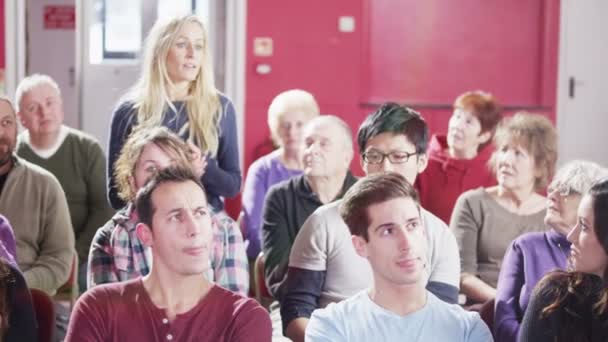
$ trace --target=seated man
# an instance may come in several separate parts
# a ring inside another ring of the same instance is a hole
[[[372,272],[366,260],[358,256],[350,242],[351,234],[338,213],[340,201],[319,208],[312,214],[302,227],[294,243],[290,257],[284,300],[281,304],[281,314],[286,335],[297,342],[303,340],[305,327],[313,310],[320,307],[325,307],[328,303],[341,301],[372,285]],[[359,129],[358,138],[362,167],[367,175],[392,171],[403,175],[410,184],[414,183],[416,176],[426,168],[426,153],[428,134],[427,125],[416,111],[389,102],[367,117]],[[428,290],[441,299],[450,303],[457,303],[460,273],[458,249],[455,238],[445,223],[429,212],[421,208],[421,215],[429,242],[427,253],[428,266],[424,275],[424,280]]]
[[[176,135],[163,126],[134,131],[129,138],[116,162],[116,178],[120,197],[128,203],[126,207],[117,212],[114,217],[98,230],[92,243],[89,258],[88,287],[111,282],[124,281],[148,274],[153,261],[149,251],[136,236],[135,228],[139,220],[133,205],[136,193],[155,172],[171,165],[179,165],[192,168],[199,177],[203,172],[203,162],[200,156],[188,155],[188,145]],[[212,266],[208,269],[207,278],[230,290],[247,295],[249,284],[248,267],[245,249],[241,234],[235,222],[222,211],[212,214],[213,224],[213,237],[212,252],[210,260]]]
[[[75,129],[63,125],[64,114],[60,90],[55,81],[46,75],[34,74],[22,80],[17,87],[16,96],[17,114],[26,131],[20,134],[16,150],[17,155],[49,171],[57,178],[65,193],[76,240],[76,249],[79,260],[79,286],[83,291],[86,287],[86,267],[89,248],[96,230],[110,218],[113,212],[105,196],[105,156],[99,143],[92,137]]]
[[[10,100],[0,97],[0,211],[8,220],[14,229],[16,244],[16,257],[19,267],[23,274],[28,287],[40,289],[52,296],[68,279],[74,255],[74,235],[64,192],[56,178],[49,172],[16,156],[13,152],[16,144],[17,130],[16,116]]]
[[[326,115],[317,117],[308,122],[304,129],[303,138],[302,164],[304,174],[279,183],[270,188],[266,198],[263,213],[263,247],[265,263],[265,277],[270,293],[279,300],[281,296],[281,288],[287,269],[290,250],[301,226],[311,213],[323,204],[329,203],[341,198],[346,191],[356,180],[348,170],[353,156],[352,139],[352,134],[348,125],[338,117]]]
[[[65,341],[157,341],[161,340],[190,341],[270,341],[271,325],[267,311],[253,300],[227,290],[205,279],[203,275],[209,267],[209,256],[213,248],[212,243],[213,227],[211,213],[203,187],[190,168],[170,167],[157,172],[138,193],[135,204],[140,221],[135,228],[138,239],[151,248],[154,262],[148,275],[129,281],[98,286],[86,292],[76,303]]]
[[[466,311],[458,305],[445,303],[425,288],[426,282],[425,270],[431,265],[427,251],[427,236],[416,191],[399,173],[388,173],[369,176],[356,183],[346,194],[340,208],[340,214],[352,234],[352,243],[357,254],[369,262],[373,275],[373,286],[339,303],[332,303],[324,309],[315,310],[312,315],[306,331],[306,341],[323,341],[476,341],[483,342],[492,341],[492,334],[477,313]]]

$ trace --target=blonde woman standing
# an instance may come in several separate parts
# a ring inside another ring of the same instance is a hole
[[[212,66],[205,27],[199,18],[193,14],[156,22],[146,39],[141,77],[123,98],[112,116],[108,154],[108,196],[111,204],[116,209],[124,206],[123,201],[118,197],[114,172],[114,164],[124,143],[129,135],[136,126],[146,127],[165,126],[176,133],[189,144],[193,158],[198,159],[201,167],[204,171],[201,180],[206,190],[209,202],[216,212],[223,209],[222,197],[233,197],[239,193],[241,184],[235,113],[232,103],[215,88]]]

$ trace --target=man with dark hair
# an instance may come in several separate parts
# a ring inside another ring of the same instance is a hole
[[[281,315],[286,335],[295,341],[302,341],[308,320],[313,310],[347,298],[372,285],[372,271],[368,262],[358,255],[350,242],[351,235],[348,228],[340,216],[338,211],[341,201],[318,208],[304,223],[293,244],[285,286],[285,293],[281,306]],[[367,175],[392,171],[400,174],[411,184],[415,183],[416,176],[424,170],[427,164],[426,152],[428,137],[428,129],[425,122],[417,112],[394,103],[386,103],[364,120],[358,131],[358,140],[362,166]],[[426,256],[428,263],[423,279],[428,290],[442,300],[451,303],[457,303],[460,274],[460,262],[456,240],[445,223],[426,210],[421,209],[421,218],[429,243]]]
[[[56,178],[49,172],[19,157],[14,153],[17,139],[17,128],[16,115],[11,102],[6,98],[0,96],[0,212],[5,215],[14,230],[16,243],[16,258],[28,287],[40,289],[51,295],[67,281],[75,253],[74,248],[74,235],[65,194]]]
[[[153,263],[149,275],[125,282],[100,285],[86,292],[77,302],[69,327],[66,341],[117,341],[130,340],[153,341],[163,340],[190,341],[269,341],[271,336],[271,324],[267,311],[253,300],[227,290],[205,279],[202,275],[209,266],[209,257],[212,235],[212,224],[211,215],[203,187],[189,168],[169,167],[158,172],[139,192],[135,203],[140,221],[136,227],[138,238],[152,249]]]
[[[358,255],[370,263],[373,275],[373,286],[337,304],[333,303],[313,313],[306,330],[306,341],[405,341],[409,340],[424,341],[492,341],[491,333],[477,313],[466,311],[457,305],[443,302],[425,288],[425,271],[429,264],[427,250],[427,233],[425,229],[416,191],[402,175],[390,172],[368,176],[354,185],[344,197],[339,213],[352,234],[352,244]]]

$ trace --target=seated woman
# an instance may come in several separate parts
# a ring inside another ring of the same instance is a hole
[[[13,342],[38,342],[36,317],[30,294],[23,277],[19,270],[15,266],[0,257],[0,341]]]
[[[203,160],[189,153],[188,144],[164,127],[155,127],[134,131],[125,144],[117,160],[115,172],[120,197],[128,204],[116,213],[112,219],[96,232],[89,252],[88,269],[88,288],[105,283],[129,280],[149,273],[152,262],[150,252],[137,237],[135,230],[136,225],[139,221],[133,206],[136,193],[155,172],[171,165],[191,166],[198,176],[203,172]],[[222,211],[213,213],[214,230],[212,254],[210,257],[212,274],[207,274],[208,279],[230,290],[247,295],[249,286],[248,265],[241,233],[235,222]]]
[[[526,310],[532,291],[540,279],[547,273],[554,270],[566,269],[568,256],[570,252],[570,243],[567,239],[567,234],[576,223],[577,219],[577,209],[583,194],[587,192],[594,181],[608,175],[607,171],[595,163],[583,161],[573,161],[560,168],[548,188],[547,212],[544,221],[549,230],[544,232],[526,233],[515,239],[508,249],[504,257],[498,281],[495,307],[494,324],[494,334],[496,341],[515,342],[521,321]]]
[[[573,272],[555,271],[542,278],[535,289],[525,314],[519,333],[519,341],[524,342],[532,341],[537,342],[549,341],[553,342],[572,341],[608,341],[608,286],[606,282],[608,278],[608,179],[603,179],[592,186],[582,199],[578,208],[577,223],[568,235],[568,240],[572,243],[569,261]]]
[[[311,93],[297,89],[293,89],[281,93],[274,98],[268,109],[268,123],[274,143],[280,148],[254,161],[249,168],[242,195],[242,214],[245,233],[245,239],[249,241],[247,249],[247,254],[250,260],[254,260],[261,250],[260,241],[260,233],[262,210],[267,191],[273,185],[289,178],[302,174],[300,162],[301,132],[302,127],[311,119],[319,115],[319,106]]]
[[[492,153],[491,141],[497,125],[501,118],[500,109],[495,99],[491,94],[480,91],[470,91],[461,95],[455,100],[453,113],[449,121],[447,135],[432,135],[428,150],[428,166],[417,178],[415,184],[420,196],[421,205],[448,224],[456,199],[465,191],[479,187],[487,187],[496,185],[496,177],[486,165]]]
[[[526,311],[532,291],[540,279],[547,273],[554,270],[565,269],[570,249],[570,243],[565,237],[576,222],[576,211],[583,195],[589,188],[593,182],[608,174],[606,170],[595,163],[583,161],[573,161],[560,168],[547,190],[547,213],[545,217],[545,224],[550,228],[547,232],[530,233],[524,234],[514,240],[507,250],[502,265],[496,289],[496,309],[494,315],[494,335],[497,341],[516,341],[520,323]]]
[[[539,115],[518,113],[497,130],[494,140],[496,149],[491,158],[490,162],[496,174],[498,185],[494,187],[471,190],[464,193],[458,198],[450,223],[459,247],[461,259],[461,292],[467,296],[468,304],[483,303],[495,297],[499,271],[505,251],[512,240],[524,233],[545,230],[543,221],[545,214],[546,198],[536,192],[543,190],[553,173],[557,156],[557,136],[554,128],[547,118]]]

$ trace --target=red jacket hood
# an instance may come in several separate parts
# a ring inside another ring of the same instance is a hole
[[[444,135],[433,135],[429,143],[428,152],[429,160],[439,162],[445,168],[452,167],[460,169],[465,169],[473,167],[485,167],[494,150],[493,145],[489,144],[485,146],[480,150],[475,158],[469,160],[465,159],[455,159],[448,155],[447,148],[448,148],[447,141],[447,137]]]

